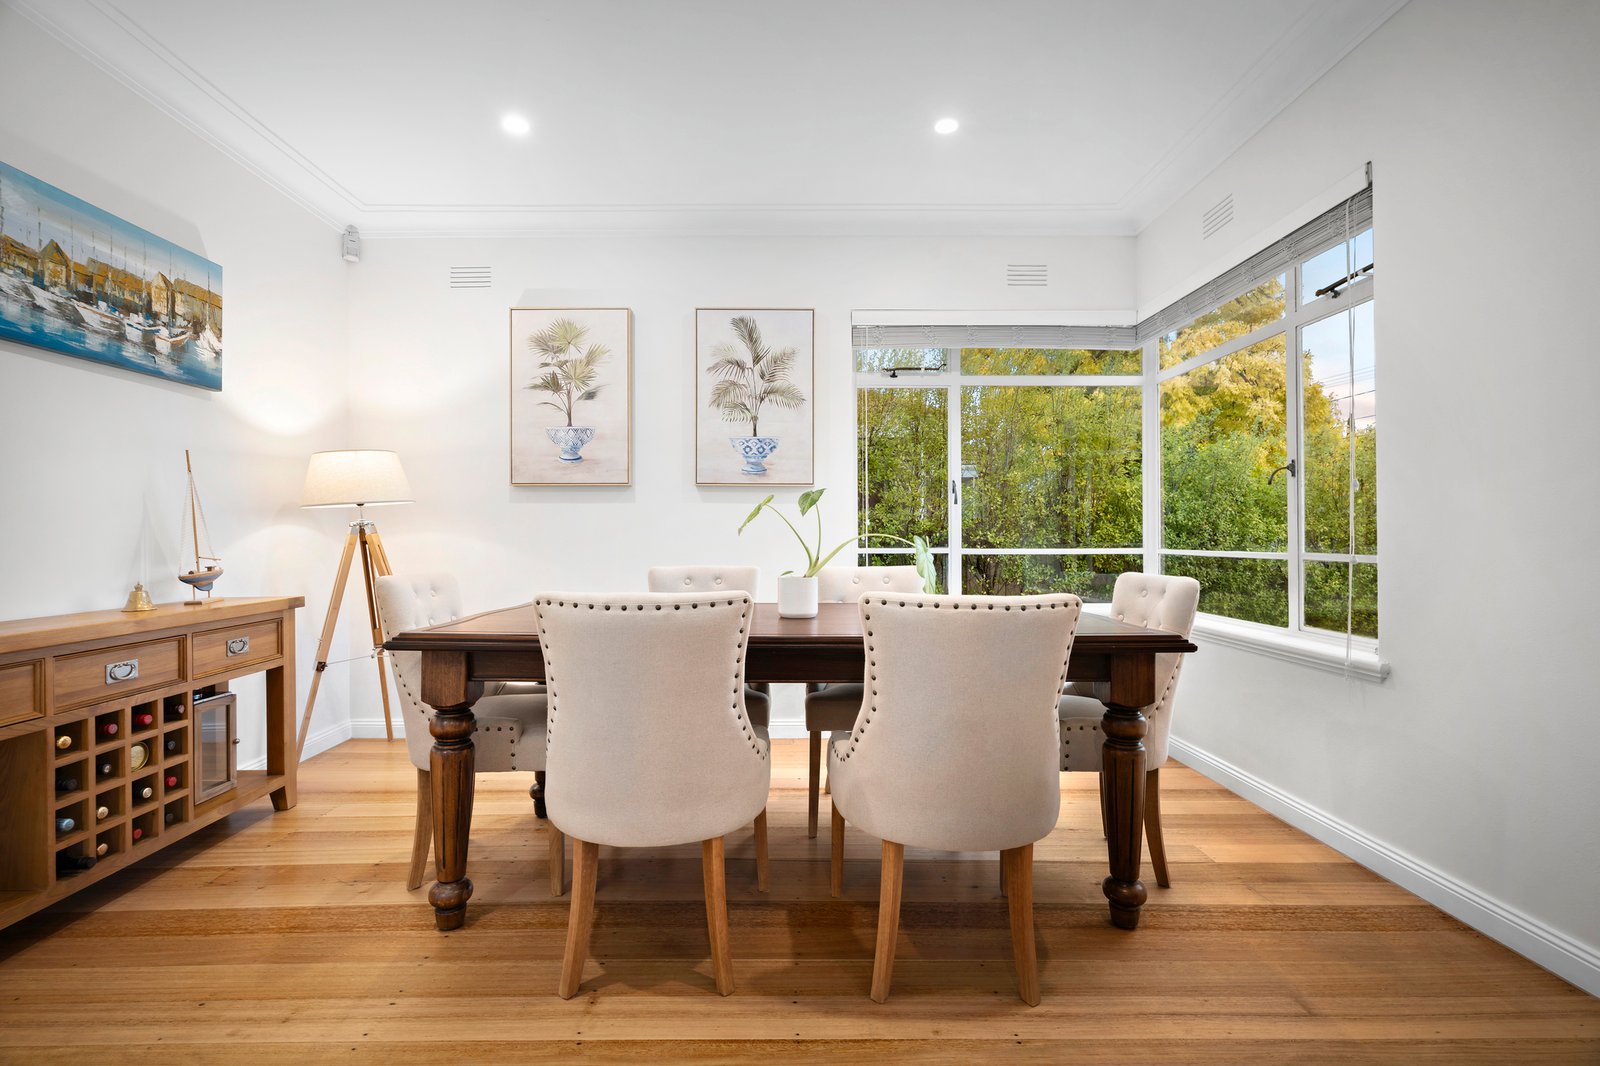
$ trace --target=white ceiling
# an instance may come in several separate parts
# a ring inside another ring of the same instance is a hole
[[[561,232],[1130,234],[1137,232],[1397,10],[1405,0],[1137,0],[806,0],[538,1],[521,0],[295,0],[226,4],[189,0],[4,0],[337,226],[355,223],[366,234]],[[533,134],[513,141],[498,126],[506,110],[528,116]],[[944,114],[960,118],[959,133],[940,138],[930,128]]]

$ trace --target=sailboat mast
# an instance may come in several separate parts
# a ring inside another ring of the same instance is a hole
[[[188,486],[191,530],[195,555],[195,573],[201,570],[198,546],[198,508],[195,485],[192,473],[192,464],[189,450],[185,449],[186,470],[188,477]]]

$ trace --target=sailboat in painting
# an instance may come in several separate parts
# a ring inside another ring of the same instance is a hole
[[[193,567],[179,575],[179,580],[196,592],[207,592],[207,601],[202,601],[192,594],[188,604],[195,605],[209,601],[214,582],[224,574],[220,558],[212,554],[202,554],[202,543],[208,552],[212,550],[195,482],[189,450],[185,450],[187,476],[184,533],[192,548]],[[202,542],[202,529],[206,536]]]

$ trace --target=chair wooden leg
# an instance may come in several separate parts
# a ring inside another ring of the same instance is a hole
[[[757,887],[760,892],[768,891],[769,877],[768,824],[767,809],[763,809],[756,817],[754,824],[754,838],[756,854]]]
[[[562,831],[552,823],[546,822],[549,834],[548,849],[548,860],[551,896],[559,897],[565,892],[565,837]]]
[[[904,862],[904,845],[886,840],[882,844],[880,884],[880,903],[877,924],[876,947],[870,997],[874,1002],[884,1003],[888,996],[891,984],[899,922]]]
[[[818,731],[809,731],[809,773],[808,796],[808,838],[813,839],[817,836],[820,782],[821,772],[822,734]]]
[[[712,965],[717,992],[725,997],[733,992],[733,977],[729,940],[725,872],[725,851],[723,838],[717,837],[702,841],[703,882]]]
[[[432,839],[432,828],[431,776],[429,770],[417,769],[417,797],[413,847],[407,885],[407,890],[416,890],[421,886]]]
[[[999,886],[1000,892],[1004,897],[1007,893],[1006,876],[1006,865],[1003,851],[1000,856],[999,867]]]
[[[1034,934],[1032,884],[1033,845],[1029,844],[1003,852],[1003,861],[1007,868],[1008,902],[1013,954],[1019,997],[1030,1006],[1036,1006],[1041,1001]]]
[[[1150,860],[1159,888],[1170,888],[1160,820],[1159,785],[1160,768],[1147,770],[1146,776],[1144,820],[1144,827],[1149,849]]]
[[[842,815],[830,799],[831,819],[831,858],[830,862],[831,884],[831,895],[837,899],[842,893],[843,871],[844,833],[845,822]]]
[[[598,853],[598,844],[574,839],[574,874],[572,900],[570,905],[568,930],[558,994],[564,999],[570,999],[579,989],[593,923]]]

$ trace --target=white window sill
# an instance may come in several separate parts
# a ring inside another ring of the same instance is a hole
[[[1351,647],[1347,664],[1345,640],[1337,636],[1322,637],[1310,634],[1292,634],[1284,630],[1201,613],[1195,620],[1192,637],[1198,645],[1213,643],[1269,656],[1280,660],[1374,683],[1381,683],[1390,673],[1390,664],[1381,658],[1372,642],[1359,638]]]

